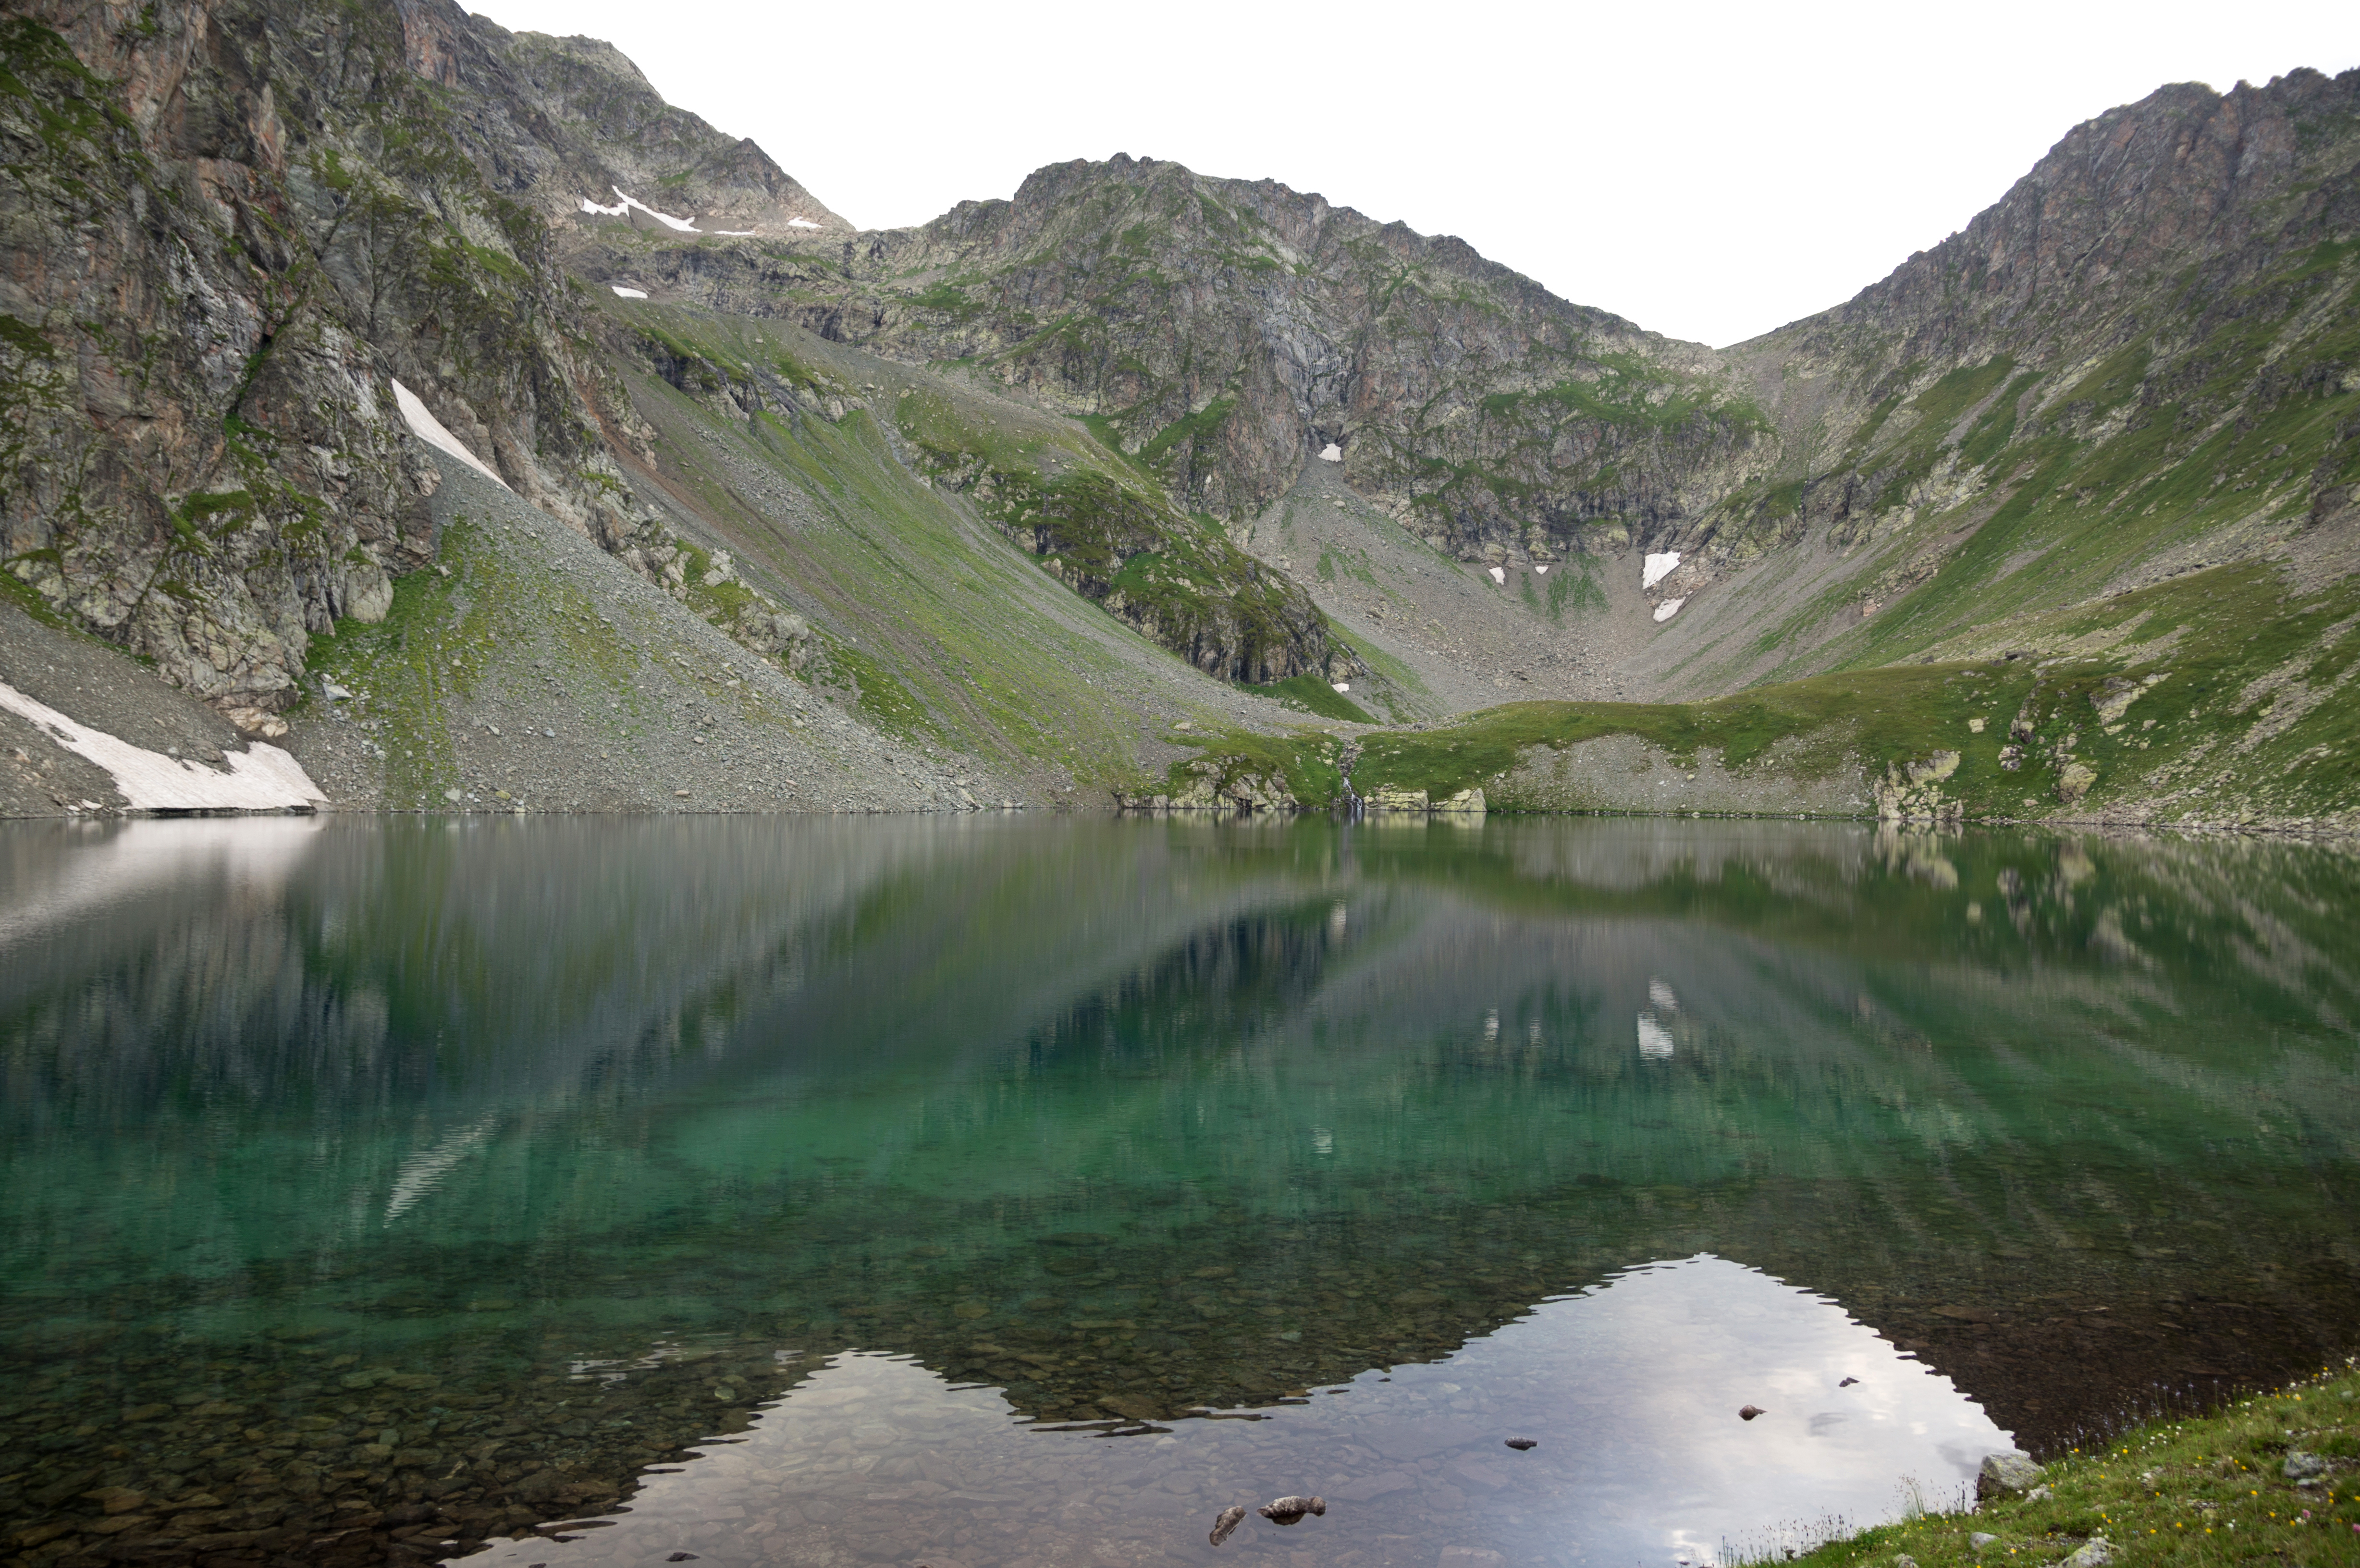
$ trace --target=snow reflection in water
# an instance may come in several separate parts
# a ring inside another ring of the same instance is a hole
[[[650,1474],[628,1509],[567,1541],[499,1543],[473,1563],[663,1563],[681,1551],[716,1565],[924,1562],[934,1568],[1143,1564],[1209,1561],[1206,1534],[1221,1508],[1305,1491],[1328,1499],[1328,1514],[1285,1530],[1252,1517],[1220,1552],[1235,1558],[1366,1568],[1492,1563],[1713,1563],[1774,1521],[1872,1520],[1897,1513],[1911,1488],[1937,1506],[1968,1489],[1982,1455],[2012,1443],[1972,1400],[1828,1301],[1728,1260],[1705,1256],[1630,1270],[1591,1291],[1554,1301],[1443,1362],[1370,1374],[1259,1421],[1185,1421],[1167,1432],[1119,1438],[1024,1428],[995,1389],[952,1386],[904,1356],[846,1354],[763,1412],[741,1440],[711,1445],[681,1468]],[[1538,1440],[1525,1454],[1503,1446],[1517,1436]],[[1736,1411],[1750,1402],[1766,1412],[1748,1423]]]

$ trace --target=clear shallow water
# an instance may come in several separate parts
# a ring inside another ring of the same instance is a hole
[[[2291,846],[1885,834],[1842,826],[1606,822],[1370,826],[994,822],[199,822],[32,826],[0,833],[0,1532],[55,1530],[68,1563],[120,1550],[264,1562],[432,1560],[545,1521],[606,1518],[569,1541],[492,1541],[500,1561],[1018,1563],[1157,1563],[1277,1553],[1327,1563],[1699,1562],[1781,1526],[1944,1498],[2005,1434],[2050,1443],[2151,1387],[2272,1377],[2348,1345],[2360,1293],[2353,858]],[[1304,1490],[1329,1497],[1328,1517],[1204,1542],[1218,1508]]]

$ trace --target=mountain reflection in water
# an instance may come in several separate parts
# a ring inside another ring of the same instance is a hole
[[[1025,1495],[869,1543],[980,1564],[1120,1538],[1133,1555],[1203,1541],[1208,1497],[1405,1480],[1269,1540],[1430,1564],[1439,1548],[1691,1556],[1752,1527],[1891,1508],[1905,1473],[1936,1498],[2004,1428],[2038,1447],[2165,1384],[2265,1379],[2344,1347],[2360,1294],[2353,857],[2278,844],[1881,833],[1852,826],[1605,821],[1437,824],[480,820],[49,823],[0,832],[0,1525],[168,1560],[228,1550],[263,1561],[380,1561],[389,1533],[471,1543],[545,1521],[631,1511],[564,1550],[633,1541],[666,1498],[748,1510],[724,1548],[754,1562],[851,1561],[883,1520],[833,1492],[878,1480],[998,1495],[1004,1486],[900,1475],[904,1415],[810,1455],[800,1525],[722,1497],[758,1453],[792,1468],[818,1392],[866,1388]],[[1916,1454],[1856,1440],[1877,1379],[1822,1399],[1797,1382],[1841,1354],[1935,1402]],[[1680,1334],[1727,1345],[1668,1365],[1612,1331],[1619,1303],[1678,1290]],[[1448,1418],[1536,1429],[1521,1456],[1490,1430],[1412,1465],[1377,1439]],[[1776,1454],[1775,1501],[1716,1467],[1756,1449]],[[748,1438],[648,1484],[641,1472],[728,1432]],[[1073,1503],[1147,1487],[1166,1512]],[[103,1519],[83,1494],[106,1486],[145,1500]],[[1644,1368],[1721,1367],[1732,1386]]]
[[[1252,1518],[1230,1548],[1248,1560],[1311,1547],[1321,1563],[1428,1565],[1441,1544],[1466,1543],[1521,1563],[1711,1562],[1725,1542],[1775,1545],[1764,1528],[1808,1497],[1816,1508],[1867,1519],[1893,1510],[1911,1487],[1930,1505],[1968,1495],[1982,1455],[2008,1446],[2007,1436],[1951,1385],[1827,1302],[1721,1259],[1699,1258],[1640,1268],[1574,1298],[1553,1301],[1440,1363],[1367,1374],[1257,1421],[1197,1420],[1137,1443],[1022,1427],[997,1390],[952,1385],[906,1359],[857,1352],[833,1358],[757,1417],[744,1436],[643,1486],[626,1511],[560,1544],[540,1540],[497,1547],[491,1563],[661,1562],[678,1550],[720,1563],[794,1561],[816,1522],[872,1561],[1140,1564],[1200,1561],[1208,1526],[1223,1508],[1297,1492],[1323,1497],[1330,1513],[1284,1529]],[[1735,1412],[1751,1400],[1767,1407],[1751,1422]],[[1507,1435],[1532,1437],[1531,1451],[1508,1450]]]

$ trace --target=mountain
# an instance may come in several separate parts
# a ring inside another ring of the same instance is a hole
[[[0,198],[0,493],[8,584],[27,610],[98,637],[299,757],[338,734],[316,672],[399,647],[454,509],[439,492],[456,451],[662,600],[683,659],[712,631],[847,720],[897,788],[912,757],[1029,799],[1328,800],[1488,792],[1490,804],[1633,806],[1595,759],[1623,747],[1699,809],[2289,820],[2348,814],[2360,792],[2350,684],[2360,416],[2354,211],[2360,193],[2360,74],[2302,72],[2224,94],[2180,84],[2077,127],[1994,207],[1842,306],[1727,350],[1673,341],[1549,292],[1471,251],[1274,183],[1216,180],[1152,158],[1057,165],[915,229],[855,234],[759,149],[671,106],[607,44],[509,32],[440,0],[349,8],[279,0],[113,13],[47,0],[7,21],[0,125],[16,177]],[[447,692],[404,706],[423,754],[474,732],[475,710]],[[339,785],[343,800],[433,804],[441,790],[391,770]],[[401,409],[397,382],[443,430],[435,452]],[[1334,725],[1382,719],[1430,726],[1354,738]]]

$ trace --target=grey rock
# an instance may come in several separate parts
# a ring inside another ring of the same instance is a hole
[[[1972,1532],[1968,1538],[1972,1549],[1979,1550],[1997,1540],[1996,1535],[1990,1532]]]
[[[2329,1463],[2320,1455],[2300,1450],[2289,1452],[2282,1467],[2283,1475],[2288,1479],[2297,1481],[2323,1475],[2329,1468]]]
[[[2025,1495],[2039,1483],[2041,1469],[2026,1454],[2012,1452],[1990,1454],[1983,1459],[1976,1480],[1976,1496],[1980,1499]]]
[[[2062,1568],[2102,1568],[2116,1555],[2115,1547],[2103,1536],[2092,1538],[2081,1547],[2063,1560]]]
[[[1248,1510],[1241,1505],[1232,1505],[1219,1512],[1208,1536],[1209,1544],[1218,1547],[1226,1541],[1246,1516]]]

